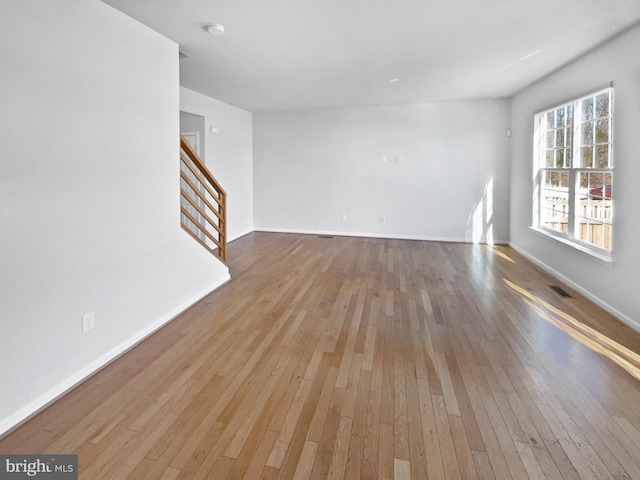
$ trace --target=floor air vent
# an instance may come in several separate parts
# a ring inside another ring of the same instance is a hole
[[[572,298],[572,296],[559,286],[550,285],[549,287],[562,297],[567,298]]]
[[[332,239],[335,237],[328,235],[319,235],[318,238],[328,239]]]

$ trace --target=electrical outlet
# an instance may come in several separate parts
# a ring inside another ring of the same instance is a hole
[[[396,164],[397,164],[401,163],[402,159],[403,158],[399,155],[397,155],[396,158]]]
[[[386,218],[385,216],[381,216],[380,219],[380,223],[384,223],[386,222]]]
[[[347,216],[346,214],[342,214],[341,216],[341,220],[342,222],[346,222],[347,220]]]
[[[90,312],[82,316],[82,333],[84,334],[91,330],[95,327],[95,314],[94,312]]]

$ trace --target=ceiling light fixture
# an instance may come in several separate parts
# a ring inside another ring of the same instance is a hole
[[[393,78],[389,80],[389,83],[396,83],[400,81],[400,79],[398,78]]]
[[[204,30],[213,35],[220,36],[224,34],[225,28],[223,25],[217,24],[208,24],[204,26]]]

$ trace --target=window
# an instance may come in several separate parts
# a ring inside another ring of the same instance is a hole
[[[534,200],[534,227],[551,236],[559,238],[582,249],[610,256],[613,224],[613,88],[608,88],[535,115],[534,156],[534,166],[536,194]]]

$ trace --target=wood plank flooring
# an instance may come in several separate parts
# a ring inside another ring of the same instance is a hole
[[[1,453],[78,453],[81,479],[358,479],[640,479],[640,336],[579,296],[561,298],[547,286],[560,285],[509,248],[463,244],[285,234],[253,233],[231,244],[227,252],[233,280],[0,441]]]

